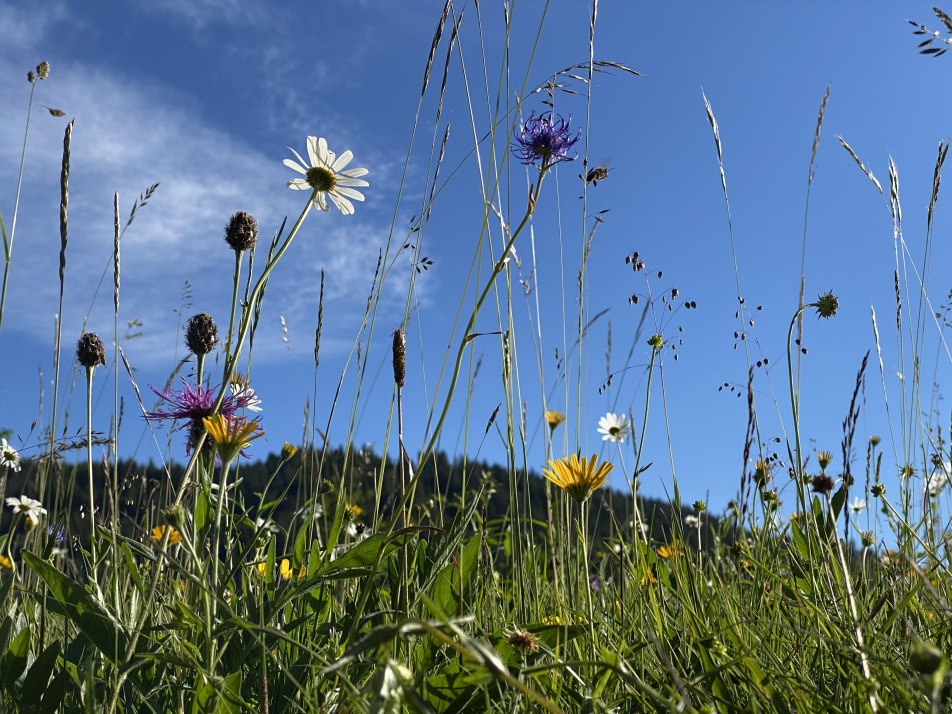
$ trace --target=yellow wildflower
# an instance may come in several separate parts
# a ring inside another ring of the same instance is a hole
[[[574,454],[556,461],[549,460],[549,469],[544,469],[544,474],[547,479],[563,490],[576,501],[581,503],[587,500],[595,490],[604,485],[613,468],[613,464],[609,463],[598,464],[596,453],[589,458],[580,458]]]
[[[0,568],[3,568],[13,570],[13,564],[10,558],[4,555],[0,555]]]
[[[181,533],[173,527],[164,525],[154,526],[151,532],[151,537],[154,541],[159,542],[163,540],[167,527],[169,530],[168,544],[175,545],[181,543],[182,539]]]
[[[217,446],[220,458],[226,463],[234,459],[241,450],[249,446],[251,441],[264,435],[257,420],[250,422],[242,417],[235,417],[227,418],[220,413],[212,417],[202,419],[203,424],[210,437]]]
[[[566,421],[565,415],[559,411],[545,411],[544,416],[547,423],[550,429],[553,430]]]

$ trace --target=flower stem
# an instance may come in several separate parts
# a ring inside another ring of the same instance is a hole
[[[87,468],[89,495],[90,541],[91,572],[92,578],[98,589],[96,532],[95,517],[95,497],[92,458],[92,383],[95,366],[86,368],[86,411],[87,433],[86,445],[87,457]]]

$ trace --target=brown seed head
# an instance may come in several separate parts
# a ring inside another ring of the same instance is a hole
[[[539,648],[539,643],[537,638],[533,633],[523,630],[516,630],[507,637],[507,643],[515,649],[523,653],[528,654],[535,653]]]
[[[258,236],[258,224],[253,215],[243,211],[240,211],[231,216],[225,230],[225,240],[232,249],[238,252],[249,250],[254,247]]]
[[[212,317],[207,313],[199,313],[189,319],[186,328],[186,343],[189,350],[194,354],[200,356],[206,355],[213,350],[217,342],[217,327]]]
[[[395,330],[393,334],[393,343],[392,347],[394,380],[398,387],[403,387],[405,382],[406,370],[405,337],[405,333],[401,330]]]
[[[90,370],[99,364],[106,365],[104,346],[99,337],[94,333],[84,333],[78,341],[76,352],[77,359],[82,366]]]
[[[832,478],[824,473],[818,475],[813,477],[811,481],[812,489],[815,493],[825,494],[829,493],[834,488],[834,482]]]

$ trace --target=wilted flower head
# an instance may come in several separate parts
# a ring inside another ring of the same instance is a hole
[[[97,334],[93,333],[84,333],[78,341],[76,351],[76,356],[79,363],[85,368],[90,369],[100,364],[106,365],[105,353],[103,344]]]
[[[814,492],[822,494],[828,494],[834,487],[834,482],[832,478],[824,473],[818,475],[813,477],[811,481],[812,489]]]
[[[630,427],[627,417],[623,414],[616,415],[615,413],[608,412],[599,419],[597,432],[602,434],[602,441],[611,441],[620,443],[624,441]]]
[[[6,503],[13,511],[16,514],[22,515],[28,522],[30,528],[35,527],[38,523],[40,516],[47,513],[46,509],[42,507],[41,502],[25,496],[17,498],[10,497],[6,499]]]
[[[186,327],[186,345],[193,354],[200,356],[210,353],[215,348],[217,341],[217,325],[210,314],[204,312],[195,315],[188,320]]]
[[[573,137],[570,126],[571,118],[565,119],[550,112],[537,116],[533,112],[523,124],[515,139],[515,144],[512,148],[513,153],[524,165],[537,165],[543,170],[559,162],[574,160],[577,155],[570,155],[569,151],[580,138],[581,130],[576,131]]]
[[[21,458],[18,452],[7,442],[6,438],[0,438],[0,466],[18,473],[21,469]]]
[[[832,461],[833,457],[832,453],[829,451],[821,451],[817,453],[817,459],[819,463],[821,470],[825,471],[825,470],[829,465]]]
[[[369,187],[368,181],[357,178],[368,174],[367,168],[356,168],[344,170],[353,158],[352,152],[347,150],[339,157],[328,149],[326,139],[311,136],[307,138],[308,163],[296,151],[289,149],[297,160],[285,159],[284,165],[305,176],[288,181],[287,186],[292,189],[313,191],[313,204],[322,211],[329,210],[328,197],[344,215],[354,214],[354,206],[350,199],[363,201],[365,196],[353,187]]]
[[[287,461],[294,457],[298,451],[298,447],[294,445],[289,442],[284,442],[281,451],[281,457],[282,461]]]
[[[231,216],[225,230],[225,239],[229,246],[237,252],[249,250],[254,247],[258,236],[258,223],[253,215],[240,210]]]
[[[544,416],[547,423],[550,429],[553,430],[566,421],[565,415],[559,411],[545,411]]]
[[[831,291],[824,294],[819,295],[817,301],[813,305],[816,309],[817,317],[829,318],[835,315],[838,309],[838,299]]]
[[[529,631],[518,629],[508,635],[506,639],[507,643],[515,649],[526,654],[532,654],[539,650],[539,642],[537,637]]]
[[[609,463],[598,464],[596,454],[592,455],[590,459],[580,458],[574,453],[569,456],[555,461],[549,460],[549,468],[543,470],[544,476],[578,502],[581,503],[588,499],[594,491],[604,485],[613,468],[613,464]]]

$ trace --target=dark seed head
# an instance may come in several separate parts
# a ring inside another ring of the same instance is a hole
[[[78,341],[76,353],[78,362],[85,368],[90,369],[100,364],[106,365],[105,353],[103,344],[98,336],[94,333],[84,333]]]
[[[258,236],[258,225],[255,217],[245,211],[240,211],[232,215],[226,227],[225,234],[225,240],[232,249],[238,252],[249,250],[254,247]]]
[[[186,328],[186,343],[188,348],[194,355],[204,356],[213,350],[217,342],[217,327],[212,317],[207,313],[200,313],[189,319]]]
[[[824,473],[818,475],[813,477],[811,483],[813,492],[822,494],[828,494],[834,487],[834,482],[832,478]]]
[[[401,330],[396,330],[393,334],[393,345],[392,347],[394,380],[398,387],[403,387],[405,382],[406,370],[405,339],[405,333]]]

